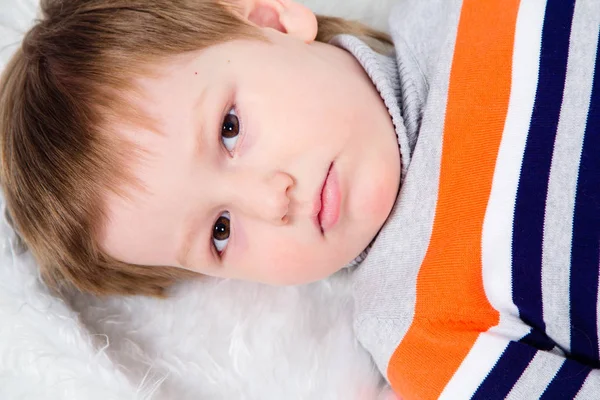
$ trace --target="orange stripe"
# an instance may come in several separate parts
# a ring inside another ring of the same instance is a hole
[[[499,323],[499,314],[489,303],[484,291],[481,273],[481,239],[484,217],[491,189],[493,174],[508,107],[511,79],[512,53],[519,0],[465,0],[461,12],[449,85],[443,138],[438,201],[430,243],[417,279],[417,296],[414,320],[405,337],[392,356],[387,373],[394,390],[406,399],[433,399],[439,396],[472,347],[480,332],[486,331]]]

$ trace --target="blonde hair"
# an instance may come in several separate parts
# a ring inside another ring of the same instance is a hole
[[[119,192],[120,185],[131,178],[127,170],[128,146],[107,130],[109,120],[117,116],[137,117],[124,98],[123,93],[132,89],[132,78],[149,72],[144,67],[168,57],[240,38],[259,38],[258,30],[246,23],[227,7],[216,0],[151,1],[147,0],[41,0],[42,17],[26,35],[21,46],[9,63],[0,81],[0,179],[4,192],[8,214],[16,230],[38,262],[42,276],[51,288],[59,290],[66,285],[99,295],[118,294],[164,296],[166,289],[178,280],[198,275],[185,270],[169,267],[152,267],[127,264],[110,257],[99,248],[96,239],[105,214],[101,195],[107,191]],[[337,34],[346,33],[362,37],[378,48],[391,44],[387,35],[360,24],[337,18],[318,16],[318,40],[326,42]]]

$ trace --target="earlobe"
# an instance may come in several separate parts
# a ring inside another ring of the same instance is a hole
[[[313,42],[317,34],[317,22],[315,14],[305,6],[298,3],[293,0],[232,0],[237,9],[240,9],[243,17],[256,26],[263,28],[271,28],[296,37],[301,40],[307,43]]]

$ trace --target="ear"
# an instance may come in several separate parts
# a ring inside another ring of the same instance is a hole
[[[315,14],[305,6],[298,3],[293,0],[233,0],[232,2],[237,6],[236,9],[240,10],[244,19],[257,26],[263,28],[271,28],[296,37],[301,40],[307,43],[311,43],[315,40],[317,33],[317,22]]]

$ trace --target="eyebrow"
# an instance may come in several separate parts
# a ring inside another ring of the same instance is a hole
[[[187,218],[186,226],[185,226],[182,244],[176,255],[176,261],[183,267],[189,269],[189,254],[192,248],[194,239],[197,235],[203,225],[199,224],[192,218]],[[200,153],[202,149],[203,137],[206,131],[203,129],[203,124],[200,118],[195,118],[193,117],[201,115],[200,111],[207,97],[207,91],[205,87],[201,92],[192,106],[192,118],[193,120],[191,124],[192,128],[196,134],[194,142],[194,150],[192,154],[196,155]]]

